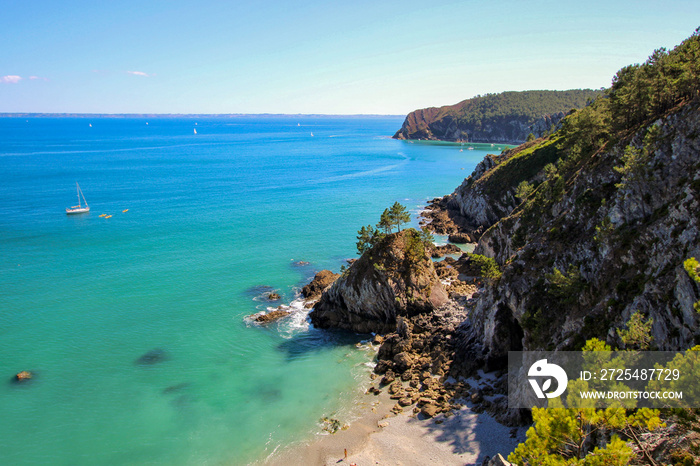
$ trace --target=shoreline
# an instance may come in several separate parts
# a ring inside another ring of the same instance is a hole
[[[497,383],[499,374],[482,374],[474,378],[456,380],[446,375],[428,375],[421,385],[397,376],[388,380],[370,370],[366,380],[358,383],[358,393],[348,403],[347,427],[330,434],[318,432],[309,438],[280,447],[254,464],[276,466],[295,464],[397,465],[410,464],[438,464],[443,465],[486,464],[489,458],[500,454],[505,457],[524,441],[527,427],[512,427],[499,423],[487,407],[493,391],[491,385]],[[475,286],[467,295],[451,299],[449,304],[435,312],[442,321],[431,330],[435,333],[449,331],[449,321],[454,324],[456,315],[468,311],[470,298],[477,291]],[[386,337],[378,336],[366,343],[377,353]],[[437,399],[444,399],[441,409],[425,414],[426,405],[435,404]],[[404,402],[406,396],[413,397],[412,402]],[[304,301],[314,302],[313,298]]]
[[[379,395],[365,394],[367,401],[358,406],[359,416],[351,422],[346,430],[341,430],[334,434],[318,435],[306,441],[284,446],[256,464],[270,466],[280,466],[294,464],[325,465],[340,464],[361,466],[378,464],[383,465],[429,464],[449,465],[484,464],[490,458],[500,454],[506,457],[517,445],[525,440],[526,427],[512,428],[499,423],[494,417],[487,413],[474,411],[470,403],[452,411],[427,418],[423,414],[408,412],[393,414],[392,410],[393,400],[384,389]]]

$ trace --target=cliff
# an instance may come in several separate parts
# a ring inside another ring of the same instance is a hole
[[[454,105],[422,109],[409,113],[400,129],[393,137],[397,139],[423,139],[461,142],[506,143],[518,144],[524,142],[530,133],[538,137],[553,132],[559,123],[572,108],[581,108],[590,100],[600,95],[602,91],[584,90],[570,90],[566,91],[539,91],[507,92],[477,97],[465,100]]]
[[[482,295],[475,309],[461,327],[458,353],[462,370],[500,366],[510,350],[558,349],[577,350],[589,338],[598,337],[618,347],[623,346],[615,331],[636,311],[653,320],[652,333],[654,346],[663,350],[686,349],[700,341],[699,314],[692,308],[700,292],[683,268],[683,260],[700,256],[700,153],[700,104],[697,100],[668,113],[652,123],[643,125],[627,137],[584,158],[570,168],[546,176],[542,171],[530,179],[536,190],[515,207],[507,193],[512,192],[512,183],[499,192],[486,193],[478,181],[489,175],[497,176],[497,165],[468,186],[464,184],[451,201],[466,212],[478,205],[476,198],[488,204],[486,211],[494,216],[503,215],[481,237],[475,252],[494,258],[502,267],[503,277]],[[551,140],[540,143],[532,152],[542,151],[549,145],[564,158],[567,144]],[[482,213],[481,224],[486,225],[493,220]]]
[[[356,261],[325,291],[309,315],[311,322],[316,326],[322,328],[342,328],[362,333],[387,333],[395,330],[398,316],[411,316],[431,311],[447,301],[447,295],[435,271],[432,260],[417,232],[411,228],[398,233],[389,234],[367,251]]]

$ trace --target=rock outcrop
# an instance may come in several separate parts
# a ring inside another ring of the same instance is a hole
[[[314,325],[321,328],[341,328],[363,333],[385,333],[395,331],[399,316],[410,316],[431,311],[448,301],[447,295],[435,271],[433,264],[419,235],[415,230],[409,229],[398,233],[389,234],[367,251],[355,262],[323,294],[309,316]]]
[[[301,293],[304,298],[309,299],[316,299],[320,297],[323,291],[335,281],[340,275],[329,270],[322,270],[315,275],[313,280],[302,288]]]

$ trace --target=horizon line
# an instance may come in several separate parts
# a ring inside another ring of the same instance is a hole
[[[188,113],[96,113],[74,112],[0,112],[0,118],[20,118],[33,117],[38,118],[63,117],[86,118],[90,117],[97,118],[118,118],[141,117],[157,118],[210,117],[226,117],[230,118],[263,116],[286,117],[405,117],[405,114],[378,114],[374,113],[366,114],[359,113],[351,114],[298,113]]]

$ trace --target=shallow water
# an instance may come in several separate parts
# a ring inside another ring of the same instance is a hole
[[[1,464],[240,464],[264,457],[280,446],[316,433],[320,416],[348,416],[349,401],[358,393],[372,353],[354,348],[361,336],[310,329],[300,308],[294,318],[263,328],[249,323],[244,317],[272,305],[262,295],[275,289],[288,305],[316,271],[327,268],[337,271],[347,258],[356,257],[355,234],[361,225],[376,223],[382,210],[398,200],[416,215],[427,199],[451,192],[492,147],[460,152],[458,145],[400,142],[388,138],[401,124],[403,118],[251,117],[230,119],[0,119],[0,339],[0,414]],[[92,211],[86,215],[66,216],[63,209],[76,203],[75,182],[79,182]],[[36,375],[29,383],[12,383],[13,374],[28,369]]]

